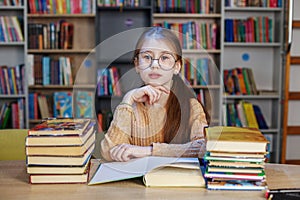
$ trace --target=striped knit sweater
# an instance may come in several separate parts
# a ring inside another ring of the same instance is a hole
[[[182,155],[190,144],[189,143],[183,144],[168,144],[163,142],[164,138],[162,130],[166,117],[166,109],[159,106],[153,106],[147,107],[142,103],[135,103],[133,106],[121,104],[116,108],[112,122],[104,138],[101,142],[101,153],[104,159],[111,161],[109,150],[116,145],[124,143],[141,146],[153,146],[152,155],[155,156],[178,156]],[[204,126],[207,126],[207,123],[204,111],[200,103],[195,99],[190,99],[191,106],[190,123],[192,124],[190,138],[191,141],[204,137],[203,132]]]

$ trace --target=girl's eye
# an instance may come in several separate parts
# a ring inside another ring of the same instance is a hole
[[[162,61],[165,61],[170,59],[170,56],[166,55],[162,55],[161,58]]]
[[[150,61],[151,57],[152,56],[147,55],[144,56],[145,59],[149,59]]]

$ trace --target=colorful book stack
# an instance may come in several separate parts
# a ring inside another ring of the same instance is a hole
[[[29,183],[87,183],[88,176],[89,162],[95,146],[95,121],[88,119],[51,119],[43,122],[30,129],[26,138],[26,145],[27,173],[30,174],[29,179]]]
[[[207,189],[218,190],[265,190],[265,173],[264,169],[267,150],[266,150],[268,141],[258,129],[252,128],[247,128],[223,126],[217,126],[215,127],[206,127],[205,132],[207,140],[207,153],[204,158],[205,164],[205,171],[204,176],[206,180]]]

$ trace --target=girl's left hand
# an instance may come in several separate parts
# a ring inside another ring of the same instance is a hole
[[[195,140],[189,143],[189,146],[184,153],[183,156],[188,157],[200,157],[200,158],[204,156],[206,152],[206,143],[205,139],[197,139],[199,140]]]
[[[128,161],[133,158],[137,158],[141,157],[150,156],[152,153],[152,147],[150,146],[138,146],[127,144],[119,144],[111,149],[110,151],[110,155],[113,160],[123,162]]]

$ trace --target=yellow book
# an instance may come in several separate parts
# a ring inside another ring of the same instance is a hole
[[[248,126],[248,127],[253,128],[259,128],[259,127],[254,111],[253,106],[252,104],[247,102],[243,102],[244,111],[246,118]]]
[[[214,127],[205,127],[204,131],[207,141],[207,151],[224,152],[234,152],[261,153],[265,153],[268,141],[264,136],[258,129],[254,128],[237,127],[223,126],[216,126]]]

